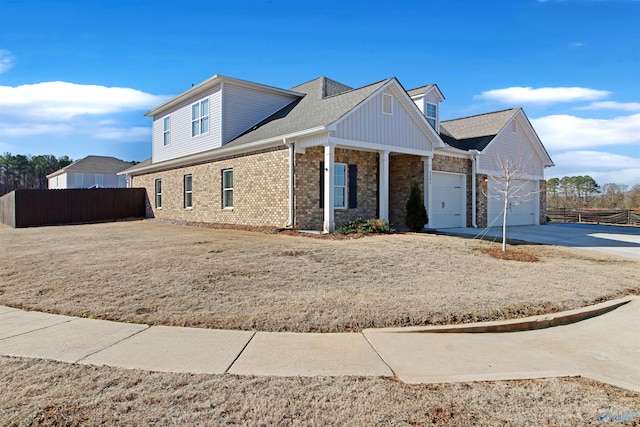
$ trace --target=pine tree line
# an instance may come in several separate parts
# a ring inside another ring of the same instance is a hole
[[[52,155],[16,155],[6,152],[0,158],[0,196],[17,189],[47,189],[48,184],[45,176],[72,163],[72,159],[67,156],[62,156],[58,158]]]

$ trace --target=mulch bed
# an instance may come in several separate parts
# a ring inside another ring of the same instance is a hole
[[[508,250],[504,253],[500,247],[493,247],[491,248],[479,248],[478,250],[483,253],[487,254],[495,258],[503,260],[508,260],[524,262],[538,262],[540,259],[533,255],[526,252],[514,250]]]

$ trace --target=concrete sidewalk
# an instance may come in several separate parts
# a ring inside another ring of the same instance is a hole
[[[32,357],[66,362],[158,371],[221,374],[293,376],[396,376],[407,383],[459,382],[567,376],[584,376],[640,392],[640,297],[629,297],[568,313],[459,327],[371,329],[358,333],[309,334],[214,330],[129,324],[26,311],[0,306],[0,354],[6,356]],[[566,325],[514,332],[480,332],[519,328],[568,322],[608,310],[603,314]]]

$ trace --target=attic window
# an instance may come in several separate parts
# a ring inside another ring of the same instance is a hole
[[[436,125],[437,121],[437,105],[432,103],[426,103],[426,116],[427,120],[431,125],[434,129],[437,129]]]
[[[517,124],[515,120],[512,120],[511,123],[511,131],[512,133],[516,133],[517,131]]]
[[[392,115],[392,103],[393,99],[391,95],[389,94],[382,94],[382,111],[383,113],[388,115]]]

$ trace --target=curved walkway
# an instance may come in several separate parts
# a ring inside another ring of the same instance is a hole
[[[569,312],[517,320],[450,327],[369,329],[359,333],[335,333],[327,334],[232,331],[129,324],[26,311],[0,306],[0,354],[6,356],[32,357],[66,362],[158,371],[221,374],[295,376],[395,376],[406,383],[430,383],[539,378],[562,376],[583,376],[640,392],[640,296],[621,299]]]

